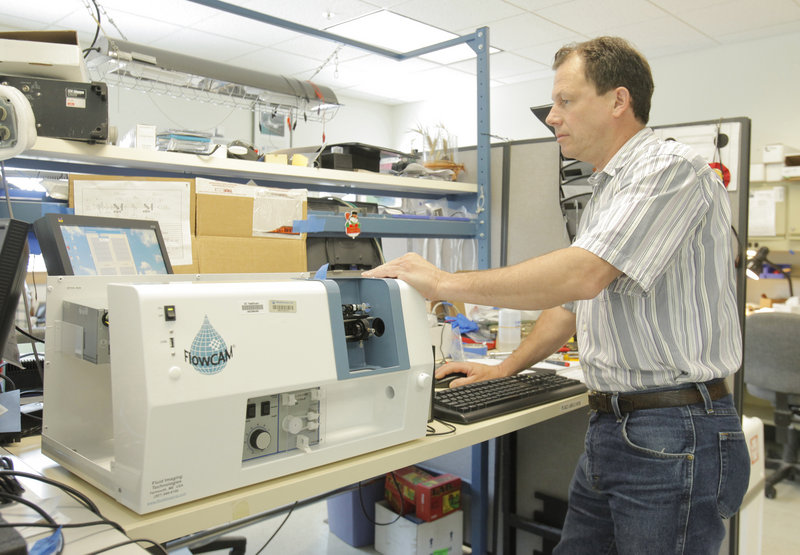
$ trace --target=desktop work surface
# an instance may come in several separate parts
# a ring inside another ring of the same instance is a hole
[[[107,518],[120,524],[131,538],[145,538],[162,543],[207,531],[221,533],[236,522],[291,504],[296,501],[315,497],[394,470],[436,457],[504,435],[588,406],[587,394],[580,394],[547,404],[467,425],[455,425],[455,430],[448,434],[447,426],[438,422],[431,423],[436,433],[447,435],[429,436],[329,464],[295,473],[143,515],[139,515],[68,471],[41,453],[41,441],[39,437],[26,438],[20,443],[8,447],[9,452],[19,458],[26,466],[47,477],[74,487],[89,496]]]

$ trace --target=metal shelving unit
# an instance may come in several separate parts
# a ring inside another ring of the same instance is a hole
[[[38,139],[33,149],[14,159],[7,165],[22,168],[89,173],[111,172],[117,175],[207,177],[243,181],[252,180],[259,184],[288,187],[297,186],[324,191],[345,189],[350,192],[412,197],[455,196],[467,195],[475,198],[478,214],[475,222],[441,221],[420,221],[415,219],[399,222],[389,219],[369,221],[365,230],[377,236],[408,236],[475,237],[478,244],[478,269],[485,269],[490,267],[490,142],[489,29],[483,26],[473,33],[405,53],[398,53],[216,0],[189,0],[195,3],[272,25],[359,48],[400,61],[466,43],[476,54],[477,79],[477,184],[438,181],[290,166],[275,166],[261,163],[165,152],[145,152],[105,145],[95,145],[44,138]],[[471,544],[473,553],[487,553],[489,443],[472,446],[472,464],[470,490],[474,500],[471,513]]]

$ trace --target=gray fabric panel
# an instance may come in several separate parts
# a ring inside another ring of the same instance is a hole
[[[762,389],[800,395],[800,314],[773,312],[769,313],[754,313],[746,318],[745,328],[744,382]]]

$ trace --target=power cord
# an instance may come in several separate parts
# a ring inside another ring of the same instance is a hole
[[[442,421],[437,419],[436,422],[446,427],[448,431],[441,432],[437,432],[432,426],[428,425],[427,430],[426,437],[443,436],[452,434],[456,432],[457,428],[453,425],[447,422]]]
[[[33,522],[11,523],[0,523],[0,527],[4,528],[27,527],[42,527],[55,529],[84,527],[100,525],[110,526],[122,533],[126,534],[122,526],[104,516],[94,502],[81,492],[63,483],[41,476],[13,469],[13,461],[7,457],[0,457],[0,498],[26,505],[38,513],[44,519],[46,523]],[[93,513],[98,516],[100,520],[77,523],[59,524],[49,514],[36,504],[20,496],[24,490],[15,477],[22,477],[39,481],[58,488],[70,495]],[[164,555],[168,553],[159,543],[149,539],[132,539],[128,541],[103,548],[92,553],[102,553],[121,546],[136,543],[148,543],[157,547]]]
[[[289,510],[285,518],[284,519],[272,535],[265,543],[256,553],[256,555],[260,555],[264,549],[268,546],[285,524],[288,520],[291,515],[298,504],[298,501],[296,501]]]
[[[405,514],[402,509],[402,491],[399,485],[399,483],[394,472],[390,472],[391,475],[398,493],[401,499],[401,511],[392,521],[384,523],[377,522],[369,516],[364,503],[362,485],[361,481],[358,482],[358,488],[360,505],[364,516],[370,523],[376,526],[388,526],[395,523]]]
[[[21,495],[25,490],[19,482],[14,476],[1,475],[0,478],[0,492],[12,495]],[[2,456],[0,459],[0,467],[4,470],[13,470],[13,461],[8,457]]]

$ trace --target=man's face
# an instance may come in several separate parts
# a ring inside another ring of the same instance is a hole
[[[546,120],[554,129],[557,140],[565,157],[573,158],[592,164],[600,170],[608,161],[613,151],[609,152],[613,139],[612,116],[615,100],[615,93],[614,89],[602,95],[597,94],[595,86],[586,79],[583,60],[578,54],[571,54],[556,71],[552,94],[553,106]]]

